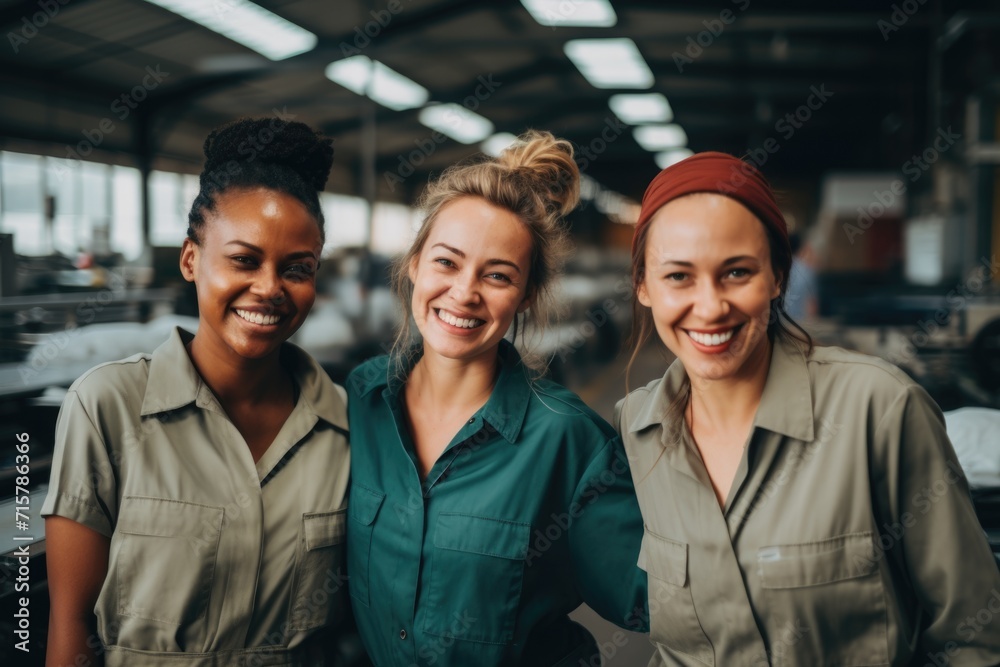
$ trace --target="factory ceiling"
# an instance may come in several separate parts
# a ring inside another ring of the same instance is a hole
[[[211,128],[240,116],[280,112],[313,125],[335,138],[337,164],[329,189],[409,202],[433,173],[481,149],[443,136],[421,123],[423,106],[452,102],[488,119],[497,133],[547,129],[576,143],[585,172],[603,185],[637,199],[657,168],[653,153],[638,143],[635,123],[624,123],[608,104],[612,94],[662,93],[691,150],[720,150],[751,157],[774,176],[812,178],[834,169],[897,169],[941,128],[962,119],[969,95],[997,95],[1000,15],[995,3],[924,0],[813,2],[774,0],[613,2],[614,26],[541,25],[518,0],[475,2],[448,0],[258,0],[260,6],[316,35],[315,45],[300,54],[274,61],[196,22],[144,0],[0,1],[0,147],[96,160],[198,172],[202,141]],[[596,88],[567,55],[567,41],[608,38],[630,38],[654,76],[639,87]],[[428,101],[416,108],[393,110],[325,77],[327,66],[359,55],[372,59],[425,88]],[[204,6],[224,19],[241,0],[205,0]],[[554,9],[570,19],[583,0],[563,0]]]

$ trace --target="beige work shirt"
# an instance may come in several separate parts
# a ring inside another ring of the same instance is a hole
[[[774,347],[765,389],[725,507],[720,508],[701,457],[684,422],[664,424],[668,405],[680,389],[686,371],[677,360],[663,378],[633,392],[618,405],[619,422],[646,528],[638,564],[649,574],[651,638],[658,650],[650,665],[793,666],[930,665],[983,666],[1000,664],[1000,575],[971,503],[967,483],[948,440],[940,410],[925,392],[897,368],[878,359],[832,347],[817,347],[809,356],[799,344],[778,341]]]
[[[75,382],[68,392],[57,423],[55,457],[43,515],[65,516],[111,538],[108,574],[94,609],[107,666],[180,665],[200,667],[314,665],[303,645],[310,634],[335,622],[347,607],[344,543],[349,459],[345,394],[306,353],[289,343],[282,346],[283,359],[298,387],[297,403],[271,446],[255,465],[245,441],[196,370],[184,347],[192,335],[179,329],[155,352],[97,366]]]

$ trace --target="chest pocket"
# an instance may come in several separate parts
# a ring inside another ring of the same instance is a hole
[[[292,630],[306,630],[325,625],[331,621],[331,617],[343,612],[343,589],[347,581],[345,566],[346,508],[332,512],[304,514],[302,520],[302,532],[298,551],[289,625]]]
[[[710,643],[700,624],[693,600],[688,572],[688,544],[671,541],[654,534],[647,529],[643,536],[638,565],[648,573],[650,625],[650,639],[672,651],[688,655],[707,665],[714,665],[714,653]]]
[[[510,643],[513,638],[530,535],[530,524],[455,513],[441,513],[434,534],[434,549],[427,582],[423,627],[426,633],[451,639],[502,645]]]
[[[115,530],[115,541],[119,542],[112,553],[114,571],[118,581],[118,612],[122,615],[184,626],[203,617],[210,597],[224,515],[224,509],[173,500],[125,496],[123,500]]]
[[[764,547],[758,550],[758,570],[767,608],[775,611],[769,625],[777,636],[770,639],[773,665],[825,664],[845,666],[889,665],[884,594],[872,532],[845,535],[810,543]]]
[[[348,568],[350,575],[349,587],[351,596],[368,607],[370,586],[369,579],[371,546],[375,520],[386,495],[356,484],[352,484],[349,501],[348,540]]]

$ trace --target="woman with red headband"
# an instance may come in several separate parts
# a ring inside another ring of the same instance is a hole
[[[1000,665],[1000,575],[971,504],[966,481],[947,436],[940,410],[926,392],[895,367],[878,359],[832,347],[814,347],[809,335],[788,318],[782,307],[791,261],[786,225],[769,185],[753,166],[721,153],[701,153],[661,171],[646,191],[632,247],[637,349],[655,332],[677,358],[661,379],[630,393],[618,406],[618,422],[630,461],[646,529],[638,563],[649,575],[651,638],[658,649],[652,665]]]

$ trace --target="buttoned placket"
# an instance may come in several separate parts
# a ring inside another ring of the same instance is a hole
[[[421,546],[426,538],[427,502],[435,488],[447,478],[456,459],[466,450],[469,443],[485,432],[488,438],[495,432],[481,416],[482,408],[465,423],[436,461],[424,480],[420,479],[414,443],[406,425],[405,413],[402,403],[401,391],[393,391],[393,387],[386,387],[381,394],[392,415],[397,436],[397,442],[410,464],[404,473],[404,488],[420,490],[419,496],[421,500],[419,535]],[[394,615],[393,622],[395,627],[399,627],[397,651],[405,660],[405,664],[419,664],[416,660],[417,648],[412,629],[416,621],[416,595],[419,588],[419,574],[423,566],[422,559],[413,570],[414,581],[405,586],[395,583],[405,578],[401,576],[394,580],[393,595],[398,591],[407,594],[406,605],[388,605]],[[411,609],[408,619],[395,617],[396,609]],[[408,492],[406,497],[416,497],[413,492]]]

